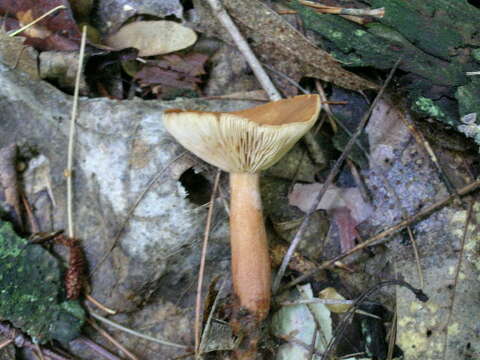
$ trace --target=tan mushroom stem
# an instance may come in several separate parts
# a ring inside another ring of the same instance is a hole
[[[167,129],[182,145],[202,159],[229,173],[231,177],[231,234],[233,285],[241,307],[246,308],[254,318],[262,321],[268,313],[270,302],[270,262],[259,188],[259,172],[267,169],[274,164],[293,147],[296,142],[313,126],[320,110],[320,99],[318,95],[303,95],[236,112],[208,112],[173,109],[165,111],[164,122]]]
[[[270,303],[271,272],[267,238],[263,219],[261,197],[259,187],[259,175],[248,173],[230,173],[230,180],[231,193],[230,214],[231,249],[232,253],[232,278],[235,293],[241,306],[246,308],[260,320],[264,319],[268,314]]]

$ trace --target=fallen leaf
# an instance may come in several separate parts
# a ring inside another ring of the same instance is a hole
[[[43,15],[55,7],[63,5],[66,9],[60,9],[40,21],[27,29],[19,35],[26,37],[25,44],[30,45],[39,50],[48,50],[71,51],[78,49],[81,35],[72,14],[68,1],[64,0],[0,0],[0,14],[6,18],[4,22],[6,31],[16,30],[30,23]]]
[[[339,188],[334,185],[330,185],[317,208],[317,210],[332,210],[346,208],[350,211],[352,217],[358,223],[365,221],[371,214],[373,210],[372,206],[364,201],[358,188]],[[305,184],[296,183],[288,198],[290,204],[299,208],[306,213],[314,203],[317,195],[323,186],[321,183]]]
[[[184,26],[172,21],[165,21],[139,21],[128,24],[124,26],[116,33],[110,36],[106,41],[107,45],[118,50],[131,47],[135,48],[139,50],[139,56],[152,56],[165,54],[184,49],[194,44],[197,40],[197,36],[194,31]]]
[[[153,66],[146,66],[136,74],[134,78],[139,81],[141,87],[156,87],[154,92],[159,93],[168,88],[192,90],[196,91],[201,80],[198,76],[205,74],[204,66],[206,61],[208,60],[208,56],[196,53],[192,53],[185,56],[175,55],[164,56],[161,60],[155,62]]]
[[[25,38],[20,36],[15,37],[11,37],[4,31],[0,30],[0,62],[12,69],[21,71],[28,74],[33,79],[39,79],[38,60],[38,54],[32,47],[25,45]]]
[[[332,287],[328,287],[320,291],[318,297],[321,299],[326,299],[345,300],[345,299],[342,295],[338,293],[336,289]],[[336,313],[344,313],[348,311],[352,306],[353,305],[347,304],[327,304],[325,305],[331,312]]]
[[[334,208],[331,212],[332,217],[334,221],[338,227],[340,242],[341,252],[343,253],[351,249],[355,246],[355,239],[359,238],[359,235],[355,227],[359,224],[352,216],[349,208],[345,207],[341,207],[339,208]]]

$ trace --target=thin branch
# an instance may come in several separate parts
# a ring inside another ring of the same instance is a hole
[[[121,360],[119,357],[113,354],[101,346],[89,339],[83,336],[81,336],[76,339],[72,341],[75,343],[81,343],[86,346],[93,350],[96,353],[104,357],[105,359],[110,360]]]
[[[283,306],[292,306],[310,304],[323,304],[328,305],[345,304],[350,305],[354,303],[354,300],[331,299],[330,299],[311,298],[313,299],[302,299],[291,301],[289,301],[279,302],[278,305]]]
[[[280,291],[286,290],[306,280],[306,279],[322,270],[330,267],[338,261],[355,253],[369,246],[378,241],[394,234],[402,230],[412,224],[417,222],[433,212],[440,209],[456,198],[456,195],[450,195],[423,209],[418,213],[383,231],[382,231],[351,249],[325,262],[315,269],[300,276],[281,288]],[[480,186],[480,180],[477,180],[458,190],[458,195],[463,196],[478,189]]]
[[[9,33],[8,36],[13,37],[26,30],[37,23],[53,13],[57,11],[62,9],[66,9],[66,6],[62,5],[60,5],[50,10],[38,18],[34,20],[28,24],[20,28]]]
[[[73,161],[75,126],[77,115],[80,80],[82,72],[83,63],[86,40],[86,26],[84,26],[82,30],[82,34],[80,50],[78,67],[76,76],[73,103],[70,122],[70,130],[69,134],[67,166],[65,171],[65,175],[67,178],[67,211],[68,233],[68,237],[73,238],[74,236],[74,228],[72,204],[73,198],[72,180],[73,172]]]
[[[202,295],[202,289],[204,276],[206,257],[213,213],[215,200],[217,193],[218,186],[221,173],[221,170],[217,170],[213,188],[210,200],[209,207],[205,229],[204,238],[202,248],[200,265],[198,278],[197,289],[195,312],[195,353],[198,357],[200,347],[201,335],[201,327]]]
[[[87,300],[98,308],[111,315],[115,315],[117,312],[118,311],[109,308],[104,305],[97,300],[92,296],[90,294],[86,294],[88,295],[85,295],[86,300]]]
[[[168,346],[185,349],[189,348],[188,346],[181,344],[174,343],[167,340],[160,339],[149,336],[123,326],[115,322],[101,316],[93,312],[88,313],[94,318],[111,326],[117,329],[138,337],[157,343]]]
[[[294,253],[306,230],[309,223],[310,217],[316,210],[328,188],[339,172],[344,161],[348,156],[355,143],[362,132],[369,118],[372,111],[383,94],[401,60],[401,57],[395,64],[382,87],[378,93],[374,101],[367,112],[363,117],[358,126],[357,129],[345,147],[341,155],[330,172],[323,186],[301,224],[283,260],[279,270],[272,286],[274,294],[278,289],[289,262]]]
[[[280,94],[258,60],[248,44],[227,12],[219,0],[207,0],[215,15],[229,33],[242,54],[246,59],[252,70],[263,88],[267,93],[270,99],[274,101],[282,99]]]
[[[127,349],[105,330],[103,329],[92,320],[87,318],[87,322],[101,335],[104,337],[128,357],[133,360],[140,360],[136,356]]]
[[[0,333],[8,339],[12,340],[15,345],[20,348],[25,347],[34,351],[36,348],[35,344],[32,343],[27,336],[24,335],[20,330],[16,329],[9,324],[5,322],[0,322]],[[44,355],[54,360],[69,360],[71,359],[58,354],[51,350],[44,348],[43,351]]]

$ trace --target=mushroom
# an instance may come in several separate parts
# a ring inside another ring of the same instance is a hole
[[[165,127],[184,147],[205,161],[229,173],[231,193],[230,212],[230,227],[233,287],[241,307],[246,308],[259,322],[268,315],[271,293],[271,272],[267,238],[264,224],[259,183],[259,172],[275,164],[314,125],[321,107],[319,95],[302,95],[269,103],[242,111],[226,112],[215,112],[193,111],[173,109],[165,111],[164,120]]]

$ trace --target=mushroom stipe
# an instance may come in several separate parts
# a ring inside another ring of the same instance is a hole
[[[173,109],[165,111],[164,122],[166,128],[180,144],[203,160],[229,173],[231,190],[230,215],[230,231],[232,258],[232,279],[234,290],[241,307],[247,309],[259,322],[268,315],[271,295],[271,271],[267,238],[264,224],[259,183],[259,172],[273,165],[292,148],[295,144],[315,123],[321,108],[319,95],[301,95],[240,111],[230,112],[204,112]]]

